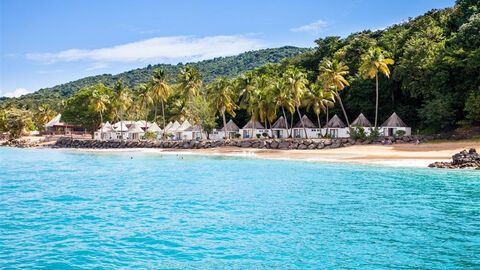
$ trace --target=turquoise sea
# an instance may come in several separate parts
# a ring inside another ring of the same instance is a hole
[[[411,169],[354,165],[261,160],[249,158],[183,156],[136,153],[87,153],[57,150],[0,148],[0,269],[163,269],[260,269],[264,268],[295,269],[356,269],[360,268],[375,269],[397,268],[414,269],[480,269],[480,171],[458,171],[438,169]]]

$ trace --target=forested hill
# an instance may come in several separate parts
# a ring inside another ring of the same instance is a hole
[[[30,107],[31,106],[36,107],[44,103],[48,103],[54,105],[62,99],[74,93],[83,88],[92,86],[98,83],[102,83],[108,86],[112,86],[116,81],[120,80],[132,88],[137,85],[148,81],[151,77],[153,70],[159,68],[164,68],[169,73],[172,80],[174,80],[180,68],[186,64],[181,64],[174,65],[164,64],[150,65],[144,68],[140,68],[114,75],[106,74],[88,77],[52,87],[41,89],[31,94],[25,95],[19,98],[6,99],[17,105]],[[253,69],[267,63],[278,63],[283,59],[297,55],[310,50],[306,48],[300,48],[289,46],[284,47],[258,50],[246,52],[235,56],[217,58],[188,64],[194,66],[202,73],[204,83],[209,83],[217,77],[223,76],[232,77]]]

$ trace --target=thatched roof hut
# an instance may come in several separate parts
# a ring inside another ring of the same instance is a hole
[[[407,125],[402,121],[398,115],[394,112],[381,126],[382,127],[407,127]]]
[[[351,124],[351,126],[369,127],[372,127],[372,125],[370,121],[362,114],[364,113],[360,113],[360,114]]]
[[[345,128],[346,126],[340,118],[335,114],[330,120],[324,127],[327,128]]]
[[[161,133],[162,131],[160,127],[158,126],[156,122],[153,122],[146,131],[154,133]]]
[[[284,117],[282,116],[280,116],[273,125],[272,128],[273,129],[287,129],[287,128]]]
[[[165,128],[165,132],[169,132],[170,133],[174,132],[180,127],[180,123],[177,121],[175,121],[169,128]]]
[[[197,124],[198,125],[190,126],[183,131],[194,132],[203,132],[203,129],[201,125]]]
[[[303,115],[302,119],[305,128],[317,128],[317,126],[305,115]],[[294,126],[293,128],[303,128],[302,123],[302,121],[298,121]]]
[[[128,130],[128,128],[126,124],[124,123],[126,122],[121,121],[123,122],[119,122],[115,124],[116,127],[114,128],[116,132],[117,131],[120,132],[120,131],[125,132],[129,131]]]
[[[239,132],[240,129],[231,119],[227,122],[226,127],[228,131],[229,132]]]
[[[179,132],[184,131],[192,125],[187,121],[189,120],[185,120],[176,130],[176,132]]]
[[[264,129],[263,125],[258,121],[253,122],[251,119],[242,129]]]
[[[130,126],[129,130],[128,128],[128,133],[144,133],[144,130],[136,123],[132,123]]]

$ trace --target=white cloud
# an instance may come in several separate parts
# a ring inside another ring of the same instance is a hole
[[[104,65],[111,62],[144,62],[151,61],[164,62],[187,61],[196,61],[214,58],[215,57],[235,55],[250,50],[259,49],[265,46],[260,41],[253,38],[242,35],[232,35],[228,36],[213,36],[200,38],[191,36],[182,36],[158,37],[130,43],[119,45],[112,47],[89,50],[79,49],[72,49],[51,53],[30,53],[26,55],[27,59],[48,63],[81,61],[94,61],[96,66]]]
[[[298,27],[290,29],[290,31],[295,32],[309,32],[313,34],[318,34],[324,30],[328,23],[322,20],[318,20],[318,21],[305,25]]]
[[[30,93],[29,91],[24,88],[17,88],[17,89],[11,92],[7,92],[4,94],[2,94],[2,96],[11,98],[14,97],[19,97],[26,94]],[[1,95],[1,91],[0,93]]]

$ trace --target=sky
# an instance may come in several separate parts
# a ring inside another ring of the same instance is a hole
[[[0,0],[0,96],[14,97],[88,76],[108,73],[114,74],[152,64],[165,63],[192,62],[216,57],[233,55],[252,50],[285,46],[315,47],[314,39],[329,36],[346,36],[352,33],[368,29],[375,30],[406,21],[410,17],[415,17],[433,9],[439,9],[454,6],[454,0],[396,0],[392,1],[378,0],[295,0],[236,1],[214,0],[208,1],[100,0]]]

